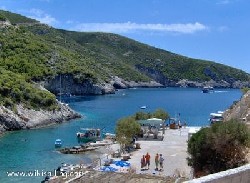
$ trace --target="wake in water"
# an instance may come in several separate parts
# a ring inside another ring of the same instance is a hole
[[[223,93],[228,92],[230,91],[214,91],[214,93]]]

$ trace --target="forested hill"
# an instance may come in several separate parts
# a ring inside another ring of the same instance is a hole
[[[27,82],[38,82],[44,84],[45,88],[54,93],[59,93],[59,81],[63,83],[62,90],[65,93],[80,94],[100,94],[112,92],[116,88],[123,88],[137,86],[185,86],[200,87],[208,82],[213,85],[219,87],[239,87],[249,85],[249,75],[241,70],[224,65],[209,61],[194,59],[183,56],[150,46],[116,34],[94,32],[90,33],[69,31],[56,29],[20,15],[0,10],[0,69],[23,76]]]

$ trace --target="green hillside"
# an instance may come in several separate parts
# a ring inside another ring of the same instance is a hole
[[[0,10],[0,21],[8,21],[13,25],[9,26],[0,26],[0,68],[5,72],[9,72],[21,77],[28,83],[48,80],[59,74],[73,74],[76,83],[80,83],[89,80],[93,83],[109,83],[114,75],[129,81],[148,81],[155,80],[166,86],[168,81],[178,81],[181,79],[186,79],[194,81],[207,81],[211,79],[217,81],[224,80],[228,82],[238,81],[249,81],[249,75],[241,70],[224,65],[209,61],[193,59],[149,46],[116,34],[100,33],[90,33],[76,32],[56,29],[20,15]],[[11,95],[7,97],[16,103],[17,101]],[[5,83],[2,76],[0,82],[4,88]],[[0,93],[1,97],[6,97]]]

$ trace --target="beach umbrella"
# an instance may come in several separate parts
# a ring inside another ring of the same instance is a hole
[[[114,172],[119,170],[110,166],[104,166],[106,167],[102,167],[101,170],[107,172]]]
[[[116,161],[113,163],[117,166],[123,167],[126,166],[128,166],[126,167],[130,166],[130,163],[125,161]]]

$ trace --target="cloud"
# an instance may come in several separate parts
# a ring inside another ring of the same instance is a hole
[[[119,33],[127,33],[139,31],[159,32],[168,33],[172,33],[191,34],[199,31],[203,31],[208,29],[208,27],[198,22],[194,23],[190,23],[182,24],[181,23],[175,24],[141,24],[129,22],[125,23],[86,23],[78,24],[75,28],[74,26],[73,30],[82,31],[106,32]]]
[[[27,16],[34,19],[35,19],[41,22],[42,23],[48,24],[49,25],[53,25],[57,23],[58,22],[55,18],[50,15],[39,9],[31,9],[31,11],[30,9],[28,13],[31,14]]]

